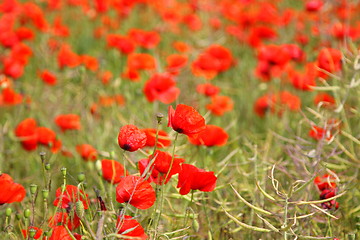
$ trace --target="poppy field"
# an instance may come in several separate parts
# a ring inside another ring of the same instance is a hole
[[[83,239],[103,240],[124,239],[247,239],[312,239],[355,240],[360,238],[360,2],[355,0],[81,0],[0,0],[0,239],[78,240]]]

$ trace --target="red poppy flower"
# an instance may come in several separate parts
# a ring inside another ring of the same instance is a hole
[[[55,75],[52,73],[46,70],[44,70],[39,74],[41,79],[47,84],[50,85],[55,85],[57,83],[57,79]]]
[[[99,79],[100,77],[101,81],[104,85],[108,84],[113,76],[112,72],[110,71],[103,71],[105,72],[101,72],[99,75]]]
[[[99,66],[99,62],[98,61],[95,57],[87,55],[81,55],[80,58],[81,63],[84,64],[87,69],[94,72],[98,70]]]
[[[264,117],[267,111],[270,110],[273,112],[275,110],[274,108],[276,100],[276,96],[272,94],[267,94],[257,99],[254,105],[254,112],[260,117]]]
[[[332,135],[329,129],[325,129],[314,125],[309,132],[309,136],[314,139],[316,140],[320,140],[325,139],[328,141],[332,138]]]
[[[285,107],[291,110],[292,111],[299,111],[301,107],[301,101],[299,97],[290,93],[291,92],[285,91],[281,91],[279,95],[280,95],[280,102],[281,106]]]
[[[67,212],[56,212],[54,216],[50,217],[48,221],[48,225],[50,228],[54,228],[59,225],[67,225],[67,226],[69,230],[73,230],[79,227],[80,225],[80,218],[75,214],[77,213],[72,214],[69,216]]]
[[[178,104],[180,105],[177,105],[175,111],[172,106],[169,106],[168,115],[168,126],[173,128],[176,131],[180,133],[186,134],[195,134],[200,132],[204,130],[205,128],[205,120],[193,107],[182,104]]]
[[[37,130],[36,132],[37,126],[36,121],[32,118],[27,118],[18,124],[15,130],[15,135],[19,138],[24,149],[29,151],[34,150],[37,148],[37,141],[38,143],[37,134]]]
[[[76,148],[77,151],[85,161],[95,161],[97,158],[97,150],[95,148],[88,144],[80,144],[82,145],[77,145]]]
[[[77,202],[77,201],[81,201],[84,205],[84,209],[88,209],[88,201],[89,203],[88,195],[86,194],[80,189],[76,186],[72,185],[66,185],[66,187],[64,191],[63,191],[62,187],[59,187],[56,191],[56,198],[53,203],[54,206],[58,206],[58,207],[66,209]]]
[[[41,236],[43,231],[40,228],[32,226],[29,226],[27,230],[25,229],[23,229],[21,230],[23,235],[25,239],[27,239],[29,234],[29,230],[32,229],[36,231],[35,236],[34,234],[33,239],[39,239]]]
[[[203,145],[208,147],[215,146],[222,146],[226,144],[228,138],[228,134],[220,127],[213,125],[206,125],[206,126],[205,130],[197,134],[191,135],[188,136],[189,142],[195,145]]]
[[[102,175],[105,180],[113,184],[116,184],[120,182],[122,177],[123,177],[126,175],[128,175],[128,174],[127,170],[125,175],[125,171],[125,170],[123,165],[118,162],[114,160],[103,159],[101,162],[102,166]]]
[[[160,41],[160,36],[157,32],[153,31],[147,31],[140,29],[131,29],[128,34],[130,38],[134,41],[140,46],[147,49],[151,49],[156,47]]]
[[[136,46],[134,42],[130,37],[118,35],[119,34],[109,34],[107,37],[107,45],[110,47],[116,48],[119,51],[124,54],[128,54],[132,53],[135,49],[135,45]]]
[[[55,119],[55,123],[60,127],[62,131],[71,130],[77,130],[81,128],[80,118],[78,115],[74,114],[66,114],[62,115],[58,115]]]
[[[321,0],[310,0],[306,2],[305,7],[306,11],[311,12],[316,12],[320,10],[323,5],[323,1]]]
[[[148,101],[151,102],[157,100],[168,105],[176,100],[180,93],[180,89],[176,87],[176,83],[172,76],[168,74],[162,74],[156,73],[145,83],[144,90],[145,95]]]
[[[225,113],[232,110],[234,105],[233,101],[230,97],[226,96],[222,96],[216,95],[211,97],[211,103],[207,105],[206,106],[207,109],[211,111],[211,113],[217,116],[221,116]]]
[[[37,127],[36,130],[38,139],[38,143],[42,144],[46,146],[51,146],[55,143],[56,137],[56,133],[50,129],[45,127]]]
[[[154,70],[156,66],[154,57],[152,55],[144,53],[133,53],[128,56],[127,63],[128,68],[132,71],[145,70]]]
[[[142,129],[142,131],[146,134],[147,140],[145,146],[151,147],[155,146],[156,140],[156,135],[158,135],[157,143],[156,147],[159,148],[163,148],[171,145],[171,141],[168,135],[165,131],[161,130],[151,129],[153,128],[148,128],[146,129]]]
[[[58,226],[56,226],[53,230],[52,234],[49,239],[50,240],[73,240],[72,236],[69,234],[67,229],[62,225]],[[81,240],[81,235],[74,233],[73,232],[73,236],[78,240]]]
[[[172,158],[172,157],[169,153],[156,150],[154,154],[145,159],[140,160],[138,164],[141,175],[142,175],[147,167],[151,173],[148,179],[149,182],[154,182],[159,185],[166,184],[171,178],[175,174],[179,173],[180,169],[180,164],[184,162],[185,160],[181,158],[176,157]],[[147,166],[152,162],[153,162],[151,166]]]
[[[116,201],[120,203],[127,202],[133,206],[139,209],[147,209],[151,207],[154,203],[156,199],[155,191],[149,183],[141,177],[137,176],[124,176],[119,183],[116,188]]]
[[[132,217],[127,215],[123,215],[118,217],[116,226],[118,230],[118,234],[124,235],[126,236],[133,237],[137,239],[145,240],[149,237],[145,234],[145,232],[142,226]]]
[[[322,105],[320,106],[328,107],[335,106],[335,98],[332,96],[326,93],[320,93],[316,95],[314,99],[314,103],[317,107],[320,103]]]
[[[213,191],[216,185],[217,178],[214,174],[214,172],[206,172],[205,170],[201,169],[189,164],[182,164],[181,167],[182,168],[180,172],[179,173],[179,178],[177,188],[180,188],[180,194],[183,195],[189,194],[190,190],[198,190],[202,191],[207,192]]]
[[[208,83],[204,84],[201,84],[197,85],[197,89],[196,87],[197,92],[206,96],[211,97],[216,95],[220,92],[220,88],[216,86],[211,84],[212,83]]]
[[[304,73],[300,73],[293,71],[289,73],[289,76],[294,87],[297,89],[305,91],[311,91],[313,86],[316,86],[316,81],[315,83],[316,75],[317,71],[314,64],[312,63],[310,63],[306,65],[306,72]]]
[[[145,146],[147,138],[146,139],[146,134],[135,126],[133,125],[124,125],[120,130],[118,137],[118,143],[121,148],[127,151],[133,152]]]
[[[15,92],[12,88],[8,87],[2,90],[2,94],[0,94],[0,107],[2,104],[7,105],[14,105],[21,104],[23,100],[23,96],[22,95]]]
[[[173,46],[178,52],[183,53],[190,51],[190,47],[187,43],[179,41],[175,41],[173,44]]]
[[[70,46],[63,44],[60,49],[57,57],[58,59],[58,64],[60,68],[69,67],[71,68],[79,66],[81,64],[81,60],[80,56],[75,53],[71,50]]]
[[[317,63],[318,67],[328,72],[333,73],[342,69],[342,56],[341,51],[340,51],[336,49],[328,48],[324,48],[320,50],[317,60]],[[328,76],[326,73],[319,71],[318,75],[321,77],[326,79]]]
[[[322,200],[327,199],[335,196],[336,194],[336,188],[328,188],[330,189],[325,189],[321,191],[320,198]],[[338,209],[339,207],[339,203],[334,199],[327,202],[321,203],[321,206],[325,209],[331,209],[333,208]]]
[[[166,59],[167,64],[166,69],[170,74],[174,75],[178,75],[180,70],[184,67],[186,66],[188,59],[186,56],[178,54],[171,54],[173,55],[169,55]]]
[[[322,176],[317,176],[314,180],[314,184],[317,186],[320,191],[323,191],[325,189],[336,188],[336,178],[334,176],[327,174],[326,174]]]
[[[13,182],[13,180],[8,174],[2,173],[0,176],[0,184],[2,191],[1,189],[0,196],[0,205],[2,205],[6,203],[20,202],[25,198],[26,192],[25,188],[20,184]]]

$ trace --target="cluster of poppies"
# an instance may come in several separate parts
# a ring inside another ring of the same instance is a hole
[[[62,143],[57,137],[56,133],[52,130],[50,128],[38,126],[36,120],[32,118],[27,118],[22,121],[16,126],[15,130],[15,134],[18,138],[22,145],[25,150],[30,151],[36,150],[39,144],[49,147],[52,152],[55,153],[59,151],[62,147]],[[81,128],[80,117],[75,114],[66,114],[64,115],[59,115],[55,117],[54,121],[63,133],[68,130],[77,130]]]

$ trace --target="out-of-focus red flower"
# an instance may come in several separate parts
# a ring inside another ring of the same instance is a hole
[[[54,23],[52,29],[51,29],[53,34],[56,36],[63,37],[68,37],[70,35],[70,31],[68,27],[62,23],[62,18],[61,16],[57,16],[54,20]]]
[[[168,74],[164,73],[165,74],[156,73],[145,83],[144,90],[143,90],[148,101],[151,102],[157,100],[168,105],[176,100],[180,93],[180,89],[176,87],[176,83],[172,76]]]
[[[157,32],[153,31],[147,31],[140,29],[131,29],[128,34],[129,37],[138,45],[144,48],[149,49],[155,48],[159,43],[160,41],[160,36]]]
[[[34,226],[29,226],[28,229],[23,229],[21,230],[23,235],[25,239],[27,239],[29,234],[29,230],[32,229],[36,231],[35,236],[34,234],[33,239],[39,239],[41,236],[43,231],[41,231],[43,230],[39,228]]]
[[[317,107],[320,104],[322,104],[322,106],[327,107],[335,106],[335,98],[332,96],[326,93],[320,93],[316,95],[314,99],[314,103]]]
[[[306,68],[305,73],[299,73],[293,70],[289,72],[289,76],[294,87],[297,89],[305,91],[311,91],[313,86],[317,86],[315,80],[317,76],[317,72],[316,67],[314,63],[308,63],[307,65],[306,63]]]
[[[211,111],[211,113],[217,116],[222,116],[224,113],[232,110],[234,104],[232,99],[231,98],[227,96],[222,96],[216,95],[211,97],[211,103],[207,105],[206,106],[207,109]]]
[[[57,212],[54,216],[50,217],[48,221],[48,225],[50,228],[54,228],[60,224],[63,225],[67,225],[67,226],[69,230],[73,230],[79,227],[80,225],[80,218],[75,214],[77,213],[71,214],[69,217],[69,214],[65,212]]]
[[[145,180],[141,177],[137,176],[124,176],[119,183],[116,188],[116,201],[120,203],[126,202],[139,209],[146,209],[151,207],[154,203],[156,199],[155,192],[150,183]]]
[[[100,72],[99,77],[101,81],[104,85],[108,84],[113,76],[112,72],[110,71],[105,71],[101,73]]]
[[[17,28],[15,31],[16,36],[18,37],[20,41],[26,40],[30,40],[34,38],[34,32],[30,29],[26,27],[22,27],[24,26]]]
[[[211,97],[216,95],[220,92],[220,88],[210,83],[204,83],[206,84],[201,84],[197,85],[197,89],[196,87],[197,92],[206,96]]]
[[[264,45],[258,48],[258,64],[255,70],[255,75],[259,77],[263,81],[270,81],[273,77],[277,77],[281,75],[286,69],[287,65],[291,59],[291,56],[288,50],[284,46],[278,45]]]
[[[321,0],[310,0],[306,2],[305,7],[306,11],[311,12],[316,12],[320,10],[323,5],[323,1]]]
[[[154,154],[150,155],[147,159],[140,160],[138,164],[141,176],[147,168],[150,173],[148,180],[150,182],[154,182],[159,185],[166,184],[171,178],[175,174],[179,173],[180,169],[180,164],[184,162],[185,160],[181,158],[176,157],[172,158],[172,157],[169,153],[157,150],[156,150]],[[147,166],[152,162],[153,162],[151,166]]]
[[[99,67],[99,63],[97,59],[95,57],[87,55],[81,55],[80,58],[81,63],[85,65],[85,67],[91,71],[95,72],[96,71],[97,71]]]
[[[222,146],[226,144],[228,138],[228,134],[225,131],[225,130],[220,127],[213,125],[206,125],[206,126],[205,130],[197,134],[187,136],[190,142],[191,143],[195,145],[203,145],[208,147],[217,146]]]
[[[28,118],[19,123],[15,129],[15,135],[19,138],[24,149],[29,151],[34,150],[37,148],[37,141],[38,143],[37,134],[37,130],[36,132],[37,125],[36,121],[32,118]]]
[[[166,60],[167,64],[166,69],[169,73],[176,76],[177,75],[178,75],[181,69],[186,66],[188,59],[189,58],[185,56],[180,54],[173,54],[168,56],[167,56]]]
[[[213,191],[216,185],[217,178],[214,174],[214,172],[206,172],[205,170],[201,169],[189,164],[182,164],[181,166],[181,170],[179,173],[179,179],[178,183],[177,188],[180,188],[180,194],[183,195],[189,194],[190,190],[198,190],[202,191],[207,192]]]
[[[140,224],[140,223],[136,221],[133,217],[126,215],[122,215],[124,216],[118,216],[117,221],[117,223],[116,227],[118,231],[118,234],[124,235],[126,236],[133,237],[140,240],[146,240],[148,237],[145,232],[143,228]]]
[[[27,20],[31,22],[36,28],[43,32],[47,30],[48,28],[48,24],[45,18],[45,15],[41,8],[35,3],[31,2],[27,2],[22,5],[22,11],[23,17],[25,21]]]
[[[107,45],[110,47],[116,48],[117,50],[126,55],[132,53],[135,49],[135,42],[130,37],[118,35],[119,34],[109,34],[106,39],[107,41]]]
[[[147,138],[146,139],[146,134],[135,126],[133,125],[124,125],[120,130],[118,137],[118,143],[121,148],[127,151],[133,152],[145,146]]]
[[[54,143],[56,139],[56,133],[50,129],[45,127],[39,127],[37,128],[36,128],[38,143],[42,144],[46,146],[52,146]]]
[[[120,182],[122,177],[126,176],[125,175],[129,175],[127,171],[126,170],[126,174],[125,174],[125,170],[123,165],[116,161],[114,160],[104,159],[101,161],[102,167],[102,175],[105,180],[113,184],[116,184]]]
[[[299,97],[287,91],[284,91],[280,92],[280,100],[279,100],[281,105],[287,108],[292,111],[299,111],[301,107],[301,101]],[[281,115],[281,110],[280,113]]]
[[[63,44],[60,49],[57,57],[58,61],[58,64],[60,68],[68,67],[73,68],[79,66],[81,63],[81,57],[72,51],[69,45]]]
[[[55,85],[57,82],[57,78],[54,74],[47,70],[43,70],[39,75],[40,75],[40,77],[43,81],[44,82],[49,85]]]
[[[49,239],[50,240],[73,240],[72,236],[68,233],[68,231],[63,225],[59,225],[59,226],[54,227],[52,234]],[[77,234],[74,233],[73,235],[77,240],[81,240],[81,235]]]
[[[195,76],[202,76],[207,79],[211,79],[215,77],[219,73],[223,72],[229,69],[235,62],[230,50],[220,45],[210,45],[192,64],[192,71]]]
[[[20,202],[24,199],[26,195],[26,191],[24,187],[20,184],[13,182],[13,180],[8,174],[4,173],[0,174],[0,185],[2,189],[0,193],[0,205],[2,205],[6,203]]]
[[[325,189],[321,191],[320,198],[322,200],[327,199],[335,196],[336,194],[336,188],[328,188],[330,189]],[[338,209],[339,207],[339,203],[334,199],[327,202],[321,203],[321,206],[325,209],[331,209],[333,208]]]
[[[81,117],[75,114],[65,114],[63,115],[59,115],[54,119],[55,123],[59,126],[62,131],[71,130],[79,130],[81,127],[80,118]]]
[[[254,105],[254,112],[260,117],[264,117],[267,111],[269,110],[272,112],[275,110],[275,108],[274,110],[276,100],[276,96],[272,94],[267,94],[257,99]]]
[[[153,56],[149,54],[143,53],[133,53],[128,56],[127,63],[128,68],[133,71],[144,70],[154,70],[156,66],[155,60]]]
[[[202,27],[202,22],[199,16],[195,14],[189,14],[185,16],[184,15],[183,21],[186,26],[192,31],[197,31],[201,29]]]
[[[175,41],[173,44],[173,46],[178,52],[183,53],[188,52],[190,49],[190,47],[187,43],[179,41]]]
[[[325,139],[328,141],[332,138],[332,135],[329,129],[326,129],[313,125],[309,132],[309,136],[314,139],[316,140],[320,140]]]
[[[325,70],[326,72],[333,73],[338,71],[342,69],[342,55],[340,51],[336,49],[330,48],[324,48],[320,50],[317,60],[317,64],[319,68]],[[319,71],[318,75],[323,78],[327,79],[328,75],[326,73]]]
[[[56,198],[53,203],[53,205],[64,209],[71,207],[70,205],[75,205],[76,201],[80,201],[83,203],[84,209],[88,209],[88,205],[89,201],[88,195],[86,194],[80,189],[76,186],[72,185],[66,185],[65,189],[63,191],[63,187],[59,187],[56,191]]]
[[[165,131],[161,130],[151,129],[153,128],[149,128],[145,129],[142,129],[142,131],[146,134],[147,138],[146,145],[144,146],[153,147],[154,147],[156,143],[156,135],[158,135],[157,143],[156,147],[159,148],[163,148],[169,146],[171,143],[171,141],[168,135]]]
[[[77,145],[76,148],[77,151],[85,161],[95,161],[97,158],[97,154],[98,156],[97,150],[92,146],[88,144],[80,144],[82,145]]]
[[[169,106],[168,115],[168,127],[172,127],[176,132],[186,134],[186,135],[199,133],[205,129],[205,120],[193,107],[182,104],[178,104],[180,105],[177,105],[175,111],[172,106]]]
[[[317,176],[314,180],[314,184],[317,186],[320,191],[321,191],[325,190],[323,189],[336,188],[336,178],[334,176],[327,174],[326,174],[322,176]]]
[[[23,97],[22,95],[15,92],[12,88],[8,87],[3,89],[1,94],[0,95],[0,106],[4,104],[5,105],[9,105],[9,106],[21,104],[23,101]]]

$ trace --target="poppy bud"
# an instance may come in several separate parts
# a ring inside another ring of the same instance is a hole
[[[43,151],[39,153],[40,157],[42,161],[42,163],[44,163],[46,159],[46,152],[43,152]]]
[[[25,209],[24,212],[24,216],[25,218],[29,218],[31,214],[31,211],[29,209]]]
[[[33,228],[31,228],[28,230],[30,238],[34,238],[34,237],[37,232],[37,230]]]
[[[64,166],[63,168],[61,168],[62,175],[65,177],[66,177],[67,170]]]
[[[49,164],[48,162],[45,166],[45,170],[50,170],[51,168],[50,162]]]
[[[43,189],[42,192],[43,199],[47,199],[49,195],[49,190],[45,189]]]
[[[156,114],[158,124],[161,124],[161,122],[164,116],[162,113],[157,113],[157,116]]]
[[[5,212],[7,217],[10,217],[12,213],[12,209],[11,208],[7,208]]]
[[[78,176],[79,177],[77,177],[79,182],[83,182],[85,179],[85,174],[83,173],[79,173]]]
[[[30,187],[30,191],[33,196],[36,192],[37,190],[37,185],[35,184],[31,184]]]
[[[83,215],[84,213],[84,205],[82,201],[77,201],[75,204],[75,211],[78,217],[79,215],[80,219]]]

